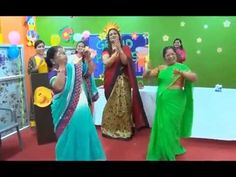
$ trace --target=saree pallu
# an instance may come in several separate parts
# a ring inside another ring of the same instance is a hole
[[[185,80],[184,89],[170,88],[170,87],[181,75],[176,76],[175,77],[173,73],[174,69],[178,69],[182,71],[189,71],[190,69],[185,65],[178,63],[170,66],[166,69],[160,71],[158,78],[159,85],[157,94],[156,105],[156,110],[153,124],[151,132],[147,155],[147,160],[175,160],[177,155],[185,153],[185,149],[180,143],[180,137],[188,137],[191,135],[193,112],[192,85],[190,81]]]
[[[83,77],[85,81],[84,87],[86,88],[84,88],[86,91],[86,97],[87,95],[89,105],[93,104],[92,103],[97,101],[99,97],[99,96],[95,80],[93,72],[92,74],[87,73],[89,72],[84,72]],[[74,61],[77,60],[78,60],[78,58],[76,55],[69,55],[68,58],[68,63],[74,64]],[[80,60],[79,58],[79,60],[83,61],[83,71],[87,71],[88,70],[88,66],[82,57]]]
[[[94,124],[92,120],[92,115],[90,110],[85,92],[82,85],[84,84],[82,78],[82,67],[80,64],[76,65],[71,64],[67,64],[66,69],[66,82],[63,91],[55,95],[53,100],[53,104],[51,105],[54,128],[58,138],[56,146],[56,160],[105,160],[106,158],[100,141]]]
[[[132,120],[131,107],[131,90],[129,82],[127,76],[124,75],[126,74],[123,74],[119,75],[111,94],[105,106],[103,113],[102,125],[101,129],[103,134],[113,138],[121,138],[126,139],[132,137],[133,133],[133,129],[134,125]]]

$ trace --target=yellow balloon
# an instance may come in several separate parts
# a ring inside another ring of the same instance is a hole
[[[3,43],[3,35],[4,34],[0,33],[0,43]]]
[[[59,35],[58,34],[54,34],[53,36],[52,34],[50,40],[51,46],[56,46],[60,44],[60,40],[61,40]]]

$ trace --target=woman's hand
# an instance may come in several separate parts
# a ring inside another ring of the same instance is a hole
[[[91,53],[88,47],[85,47],[83,50],[83,54],[86,58],[87,57],[91,55]]]
[[[143,78],[153,77],[154,75],[154,77],[158,75],[159,71],[158,67],[155,68],[150,70],[145,71],[143,74]]]
[[[117,50],[110,56],[113,58],[118,58],[119,54],[118,50]]]
[[[197,80],[197,76],[196,73],[194,73],[190,71],[182,71],[175,69],[174,72],[175,75],[179,74],[180,75],[183,77],[185,77],[183,78],[189,80],[193,82]]]
[[[151,76],[150,75],[151,70],[146,70],[145,72],[144,70],[143,77],[143,78],[147,78]]]
[[[121,45],[119,41],[116,41],[114,44],[117,51],[120,52],[122,51]]]
[[[176,69],[173,71],[174,75],[181,75],[182,77],[183,72],[177,69]]]
[[[150,74],[152,75],[150,76],[157,76],[159,72],[159,68],[157,67],[153,69],[152,69]]]

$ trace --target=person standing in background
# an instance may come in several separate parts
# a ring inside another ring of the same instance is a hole
[[[83,67],[88,67],[87,63],[85,61],[91,60],[92,61],[91,55],[91,51],[90,50],[86,44],[85,41],[80,41],[76,44],[75,53],[75,54],[68,57],[68,63],[72,63],[75,64],[79,61],[81,60],[84,64]],[[89,105],[92,113],[93,113],[94,102],[95,102],[98,100],[99,96],[95,80],[94,75],[94,73],[91,73],[84,76],[84,77],[86,89],[87,92],[86,93],[88,100]]]
[[[36,73],[48,73],[48,68],[47,64],[45,60],[45,55],[44,53],[45,49],[45,45],[44,41],[40,40],[37,40],[34,44],[35,52],[37,53],[31,57],[30,58],[28,64],[28,73],[31,77],[31,74]],[[33,108],[33,104],[32,89],[31,87],[30,110],[30,126],[35,128],[34,106]]]
[[[182,63],[186,61],[186,51],[184,49],[182,42],[182,40],[178,38],[177,38],[173,41],[173,45],[175,49],[177,56],[177,62]]]

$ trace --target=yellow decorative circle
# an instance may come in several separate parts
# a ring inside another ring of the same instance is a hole
[[[50,42],[52,46],[56,46],[60,44],[61,39],[59,35],[57,34],[53,34],[55,35],[51,35]]]
[[[46,107],[51,104],[53,96],[53,94],[52,90],[49,89],[45,87],[41,86],[42,87],[37,87],[34,92],[34,104],[40,107]]]

